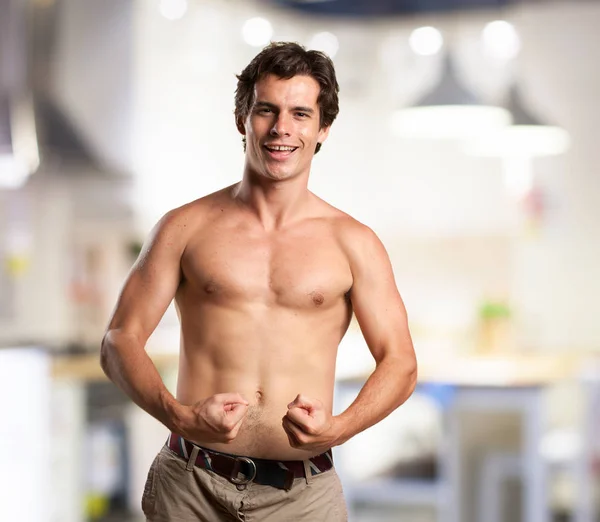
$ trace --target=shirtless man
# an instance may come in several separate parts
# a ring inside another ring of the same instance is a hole
[[[142,503],[148,521],[286,521],[334,522],[348,519],[340,483],[332,466],[331,449],[383,419],[411,395],[416,382],[416,363],[405,311],[385,248],[371,230],[310,192],[307,187],[312,158],[326,138],[338,111],[338,87],[332,62],[323,54],[289,43],[275,43],[262,50],[238,77],[235,117],[244,142],[245,164],[241,182],[168,212],[154,228],[126,281],[102,343],[101,361],[104,372],[138,404],[173,432],[150,468]],[[332,414],[336,353],[354,312],[377,366],[352,404],[338,416]],[[174,298],[181,323],[181,344],[176,398],[168,393],[144,345]]]

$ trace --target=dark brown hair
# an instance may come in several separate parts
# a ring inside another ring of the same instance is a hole
[[[339,111],[339,102],[338,98],[339,86],[336,78],[334,66],[330,58],[322,52],[309,50],[294,42],[272,42],[259,53],[237,77],[238,81],[235,93],[235,116],[237,124],[243,124],[247,117],[254,102],[254,88],[256,83],[265,76],[271,74],[283,79],[289,79],[297,75],[309,76],[316,80],[321,88],[317,101],[319,108],[319,122],[320,128],[328,127],[333,123]],[[315,154],[319,151],[322,143],[317,143]],[[245,136],[243,140],[245,149]]]

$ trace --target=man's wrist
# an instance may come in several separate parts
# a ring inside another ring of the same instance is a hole
[[[165,389],[160,396],[163,412],[164,410],[166,419],[162,422],[172,431],[181,435],[187,425],[186,420],[186,408],[174,398],[172,394]]]
[[[347,418],[342,414],[333,417],[333,427],[335,438],[333,446],[338,446],[343,444],[352,437],[348,432],[348,425]]]

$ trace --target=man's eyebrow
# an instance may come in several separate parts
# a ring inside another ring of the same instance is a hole
[[[272,109],[280,110],[278,106],[272,103],[265,101],[260,101],[260,100],[255,102],[255,107],[264,107]],[[315,112],[312,108],[304,106],[297,106],[292,109],[295,112],[304,112],[309,114],[313,114]]]
[[[277,109],[278,107],[276,105],[266,101],[256,101],[254,105],[257,106],[266,107],[274,109]]]
[[[313,114],[314,112],[314,110],[313,109],[309,107],[298,106],[293,108],[294,111],[304,112],[306,113]]]

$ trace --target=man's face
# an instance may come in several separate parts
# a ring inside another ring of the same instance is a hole
[[[286,79],[282,79],[274,75],[267,75],[256,83],[253,104],[245,122],[238,122],[238,129],[246,138],[246,163],[256,174],[275,180],[288,179],[304,173],[308,174],[317,143],[324,143],[330,128],[319,129],[320,118],[317,100],[320,90],[319,84],[312,77],[301,75]]]

